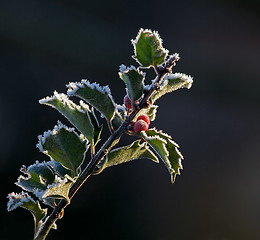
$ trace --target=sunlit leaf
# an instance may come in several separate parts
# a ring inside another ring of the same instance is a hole
[[[139,133],[143,138],[143,139],[147,141],[148,143],[160,157],[165,164],[166,166],[170,166],[170,163],[168,158],[169,154],[169,153],[166,147],[167,141],[159,136],[159,135],[150,136],[145,132],[143,131]]]
[[[158,159],[149,148],[147,144],[148,143],[144,143],[140,144],[140,140],[137,140],[130,145],[115,149],[109,152],[107,156],[107,161],[104,167],[108,167],[112,166],[131,161],[131,160],[140,159],[144,159],[146,158],[158,163]]]
[[[87,80],[83,80],[80,82],[81,83],[77,82],[76,83],[72,82],[67,85],[68,89],[68,92],[67,92],[69,96],[77,96],[81,98],[91,105],[101,113],[109,121],[113,119],[115,112],[115,104],[111,94],[111,92],[108,86],[102,87],[99,84],[95,83],[91,83]]]
[[[74,175],[77,175],[77,171],[83,162],[87,149],[86,142],[85,143],[72,128],[69,128],[58,122],[58,126],[57,124],[52,131],[50,130],[39,136],[39,142],[37,146],[41,151],[60,163],[66,168],[71,169],[74,173]]]
[[[37,160],[36,163],[32,165],[27,168],[23,166],[20,171],[25,175],[20,175],[16,183],[14,183],[22,188],[22,189],[35,193],[38,191],[43,191],[48,188],[47,187],[48,185],[53,183],[55,179],[54,173],[53,172],[50,167],[46,164],[46,162],[39,163]]]
[[[17,208],[17,207],[21,207],[30,211],[34,217],[35,231],[36,232],[39,227],[40,223],[41,225],[42,219],[46,216],[47,212],[47,209],[42,209],[38,201],[36,201],[31,198],[28,193],[27,193],[22,192],[18,194],[14,193],[10,193],[8,196],[9,202],[8,200],[7,209],[9,211],[11,211]]]
[[[152,105],[147,108],[144,108],[140,111],[139,112],[134,119],[134,121],[136,121],[138,117],[138,116],[143,115],[147,115],[149,117],[150,121],[154,121],[156,116],[158,106],[156,105]]]
[[[163,139],[167,141],[166,146],[167,149],[169,153],[168,160],[169,158],[169,162],[165,162],[167,163],[165,164],[171,176],[171,179],[172,183],[174,182],[177,174],[180,175],[180,170],[183,169],[182,163],[181,162],[183,159],[183,157],[179,150],[178,151],[179,146],[172,140],[170,136],[162,132],[155,129],[150,129],[146,131],[146,134],[151,137],[156,136],[158,136]]]
[[[65,179],[59,182],[48,186],[48,188],[47,188],[42,196],[42,198],[46,198],[50,197],[57,198],[63,198],[67,200],[69,203],[69,192],[70,188],[74,181],[73,179],[66,176]]]
[[[56,161],[52,160],[47,162],[46,163],[53,171],[56,175],[62,178],[66,178],[65,177],[67,174],[68,176],[73,178],[74,176],[74,175],[73,171],[62,166],[62,164]]]
[[[153,102],[153,103],[158,99],[167,93],[169,93],[178,89],[183,88],[187,88],[189,89],[192,85],[193,81],[192,77],[184,74],[178,73],[174,73],[176,74],[170,74],[166,75],[162,84],[161,89],[161,90],[155,92],[155,93],[151,98],[151,102]]]
[[[129,97],[133,105],[142,95],[143,93],[144,82],[144,73],[143,73],[138,69],[137,69],[133,66],[127,68],[123,65],[121,65],[119,75],[120,77],[124,82],[126,86],[127,90],[127,94]]]
[[[94,140],[94,130],[89,114],[90,111],[88,105],[84,104],[81,100],[80,105],[80,106],[71,101],[65,94],[60,94],[55,91],[53,96],[51,97],[47,97],[38,101],[42,104],[48,105],[56,109],[63,115],[83,134],[84,134],[91,144]]]
[[[152,66],[158,65],[164,62],[164,60],[168,53],[168,50],[164,49],[162,46],[162,40],[159,36],[158,32],[153,31],[146,29],[140,29],[140,30],[135,40],[132,40],[132,45],[133,43],[135,55],[133,56],[136,61],[142,66],[144,67],[148,67],[148,68]]]

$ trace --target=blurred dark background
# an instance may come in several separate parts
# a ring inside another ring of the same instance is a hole
[[[67,83],[71,81],[79,81],[84,78],[110,86],[116,102],[121,103],[124,96],[124,85],[118,76],[118,66],[123,63],[127,65],[136,64],[132,58],[133,50],[130,40],[135,38],[140,27],[158,30],[164,41],[164,45],[171,53],[178,52],[181,58],[176,67],[176,71],[192,75],[194,79],[194,86],[189,90],[180,90],[157,101],[160,106],[157,118],[152,125],[170,134],[181,147],[181,151],[185,158],[183,164],[185,168],[172,186],[166,168],[161,164],[157,165],[147,160],[138,161],[105,170],[101,175],[90,178],[66,210],[64,218],[58,222],[58,231],[52,231],[48,239],[64,239],[70,237],[81,239],[168,240],[176,239],[181,240],[260,240],[260,173],[260,110],[260,84],[259,61],[260,54],[259,7],[259,0],[237,1],[233,0],[205,1],[201,0],[189,1],[106,1],[24,0],[2,1],[0,3],[0,76],[1,82],[0,105],[1,109],[0,118],[1,133],[0,138],[1,159],[0,164],[1,209],[0,214],[0,240],[33,239],[33,219],[28,211],[21,209],[7,213],[6,208],[6,196],[9,192],[21,190],[13,184],[19,175],[19,169],[24,164],[28,166],[36,160],[48,160],[35,147],[38,135],[53,127],[58,119],[66,123],[65,119],[53,109],[37,104],[40,98],[52,95],[53,90],[65,93]]]

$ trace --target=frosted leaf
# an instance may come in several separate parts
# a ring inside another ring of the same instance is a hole
[[[74,175],[73,171],[72,171],[68,169],[63,167],[61,163],[57,162],[58,161],[50,160],[52,161],[48,161],[47,164],[53,171],[56,174],[62,178],[63,178],[67,175],[71,177],[75,176]]]
[[[91,120],[89,114],[90,111],[89,106],[82,101],[80,101],[80,105],[75,104],[73,101],[69,100],[69,99],[66,94],[61,93],[61,94],[55,91],[53,96],[42,99],[39,102],[42,104],[48,105],[56,109],[70,121],[70,123],[74,125],[80,132],[84,134],[84,135],[93,145],[94,141],[94,128],[91,122]]]
[[[127,94],[129,97],[133,105],[142,95],[143,94],[144,82],[145,74],[141,71],[133,66],[131,66],[127,68],[126,67],[121,65],[120,68],[119,76],[124,82],[126,86],[127,90]]]
[[[147,115],[149,117],[150,121],[154,121],[156,116],[158,106],[156,105],[153,105],[149,106],[149,108],[144,108],[140,111],[138,113],[134,119],[133,121],[136,121],[139,116],[142,115]]]
[[[168,50],[164,49],[162,46],[162,40],[159,35],[157,31],[152,31],[148,29],[145,29],[145,30],[141,28],[135,40],[131,40],[132,43],[134,47],[134,51],[135,55],[132,57],[143,67],[149,68],[149,67],[158,65],[163,63],[165,58],[168,54]]]
[[[169,161],[168,163],[166,160],[165,164],[171,176],[171,182],[174,183],[175,179],[177,174],[180,175],[180,170],[183,169],[182,163],[183,157],[179,150],[177,149],[179,148],[178,144],[173,141],[171,137],[167,134],[157,130],[158,129],[153,128],[146,131],[146,135],[151,137],[156,136],[158,136],[163,139],[166,140],[166,147],[169,153],[168,157]]]
[[[177,90],[181,88],[185,88],[189,89],[192,85],[193,81],[193,78],[190,76],[185,74],[179,73],[175,73],[173,74],[169,74],[164,77],[161,88],[159,91],[155,92],[155,94],[151,97],[151,101],[154,102],[161,97],[167,93]]]
[[[74,181],[72,178],[67,175],[66,175],[64,179],[57,179],[54,184],[48,185],[48,186],[43,195],[42,194],[42,198],[50,198],[48,197],[55,198],[59,198],[57,199],[63,198],[67,200],[69,202],[70,200],[68,194],[69,196],[69,192],[70,188]]]
[[[48,131],[38,137],[39,142],[37,146],[42,152],[49,156],[56,161],[62,164],[65,168],[73,170],[75,177],[78,173],[78,171],[85,157],[85,154],[88,148],[86,142],[82,141],[82,138],[75,132],[73,128],[69,128],[59,122],[52,131]]]
[[[98,110],[101,114],[105,116],[108,121],[112,120],[114,116],[115,110],[115,104],[110,90],[108,86],[102,87],[98,84],[95,82],[96,83],[91,83],[87,80],[84,79],[80,82],[71,82],[67,85],[68,89],[67,94],[70,96],[77,96],[81,98]]]
[[[7,210],[10,211],[11,211],[21,206],[25,203],[29,202],[30,201],[34,203],[36,203],[31,197],[28,193],[22,191],[22,192],[18,194],[13,192],[9,194],[8,195],[7,197],[9,200],[7,204]]]
[[[100,167],[104,168],[124,163],[134,160],[141,159],[149,159],[155,162],[158,162],[158,158],[156,156],[149,148],[147,144],[148,143],[144,143],[140,144],[140,140],[137,140],[130,145],[121,147],[113,150],[109,152],[106,158],[106,161],[101,162]],[[102,165],[103,162],[103,167]]]
[[[46,164],[46,162],[39,163],[37,160],[35,164],[30,165],[27,169],[24,165],[20,170],[24,175],[20,175],[17,180],[16,185],[20,187],[24,190],[35,193],[39,193],[43,191],[47,188],[48,184],[52,184],[54,182],[55,178],[54,174],[50,167]]]
[[[157,153],[165,164],[165,165],[170,166],[169,158],[169,153],[166,147],[167,141],[159,136],[159,135],[148,136],[146,133],[147,132],[142,131],[140,134],[148,143]]]
[[[17,208],[17,207],[21,207],[30,211],[32,214],[34,218],[35,232],[36,233],[42,222],[47,213],[47,209],[42,209],[38,201],[34,201],[29,195],[28,193],[22,192],[18,194],[16,193],[10,193],[7,198],[9,199],[8,203],[7,204],[7,210],[10,211],[11,211]]]
[[[50,102],[57,101],[61,103],[62,105],[66,106],[71,110],[76,110],[80,112],[85,113],[81,108],[81,107],[77,105],[72,101],[69,99],[67,95],[63,93],[59,93],[56,91],[54,91],[54,95],[51,97],[47,97],[40,100],[39,101],[40,104],[44,104],[49,105],[56,108],[57,107],[52,105],[54,104],[50,104]]]

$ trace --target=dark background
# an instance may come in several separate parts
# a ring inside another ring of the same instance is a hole
[[[118,76],[118,66],[123,63],[127,65],[136,64],[132,58],[133,50],[130,40],[135,38],[140,27],[158,30],[164,41],[164,45],[171,53],[178,52],[181,58],[176,67],[176,71],[192,75],[194,79],[194,86],[189,90],[179,90],[157,101],[160,106],[157,118],[152,125],[170,134],[181,147],[181,151],[185,158],[183,164],[185,168],[172,186],[166,168],[161,164],[157,165],[147,160],[138,161],[105,170],[101,175],[90,178],[66,210],[64,218],[58,222],[58,231],[52,231],[48,239],[66,239],[70,236],[77,239],[175,240],[260,240],[260,173],[260,129],[259,125],[260,113],[259,44],[260,40],[259,25],[259,0],[237,1],[233,0],[213,1],[136,1],[87,1],[41,0],[5,1],[1,0],[0,5],[0,76],[1,82],[0,105],[0,148],[1,152],[0,171],[1,202],[0,213],[0,240],[33,239],[33,220],[29,212],[21,208],[7,214],[6,207],[6,195],[11,191],[20,192],[19,188],[14,185],[22,165],[30,165],[37,159],[41,161],[48,159],[35,148],[38,135],[53,127],[58,119],[66,123],[65,119],[53,109],[37,104],[40,98],[51,95],[54,90],[65,92],[67,83],[87,78],[92,82],[96,81],[103,85],[109,84],[116,102],[121,103],[124,95],[124,85]]]

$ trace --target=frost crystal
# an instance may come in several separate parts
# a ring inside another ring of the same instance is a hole
[[[79,106],[74,103],[74,102],[69,99],[67,95],[62,93],[58,93],[57,91],[54,91],[54,95],[51,97],[47,97],[40,100],[39,101],[40,104],[43,104],[48,105],[54,108],[56,107],[52,105],[54,104],[50,104],[48,103],[56,100],[61,103],[65,106],[67,106],[72,110],[76,110],[80,112],[85,113],[83,109]],[[83,107],[87,109],[89,108],[85,107]],[[85,106],[87,106],[86,103]]]
[[[22,205],[24,202],[28,202],[31,201],[35,203],[36,203],[29,195],[28,193],[22,191],[22,192],[18,194],[13,192],[9,194],[8,195],[7,197],[9,200],[7,204],[7,210],[10,211],[11,211]]]
[[[100,92],[104,94],[112,95],[111,94],[111,92],[109,86],[105,86],[103,87],[98,84],[99,83],[93,82],[95,83],[90,83],[88,80],[84,79],[82,79],[81,82],[71,82],[67,85],[68,89],[67,93],[69,96],[73,96],[77,91],[80,88],[84,88],[86,86],[92,89],[96,89]]]
[[[135,66],[131,65],[130,67],[127,67],[123,64],[119,66],[120,73],[124,73],[130,71],[128,70],[133,70],[138,71]]]

